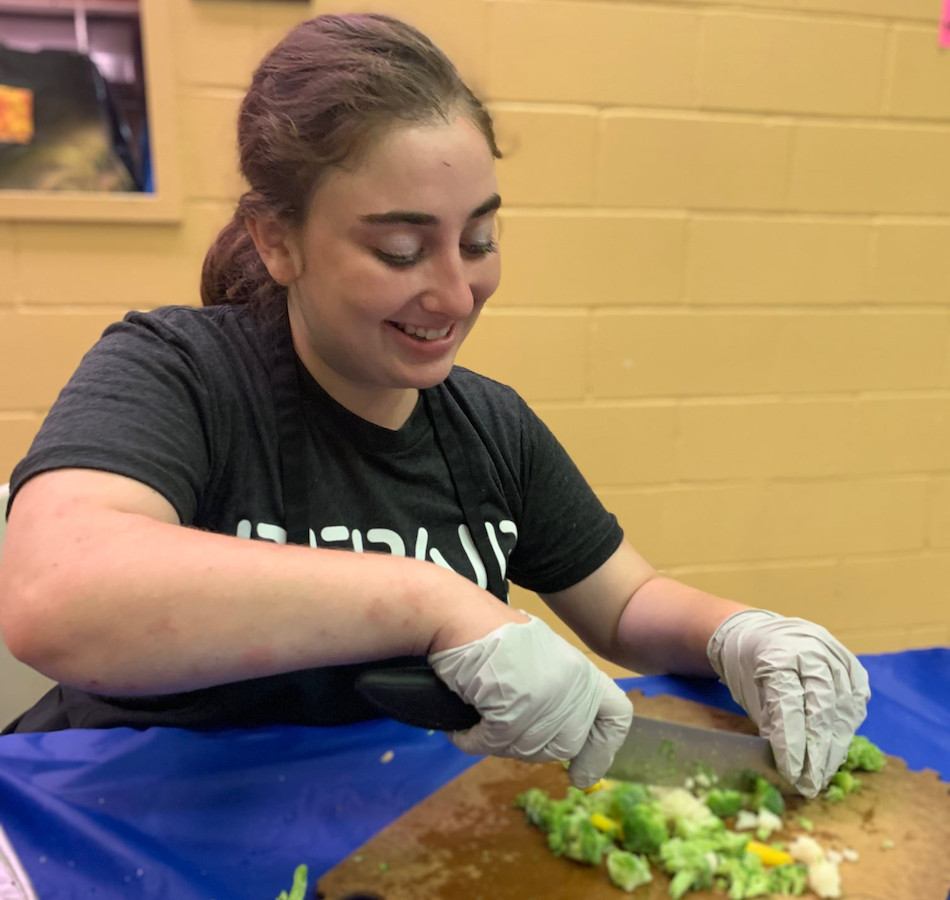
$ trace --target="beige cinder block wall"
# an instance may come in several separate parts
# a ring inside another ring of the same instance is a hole
[[[450,53],[495,113],[501,147],[503,282],[459,361],[518,388],[558,434],[640,551],[665,571],[718,593],[827,624],[861,653],[948,643],[950,560],[950,192],[950,53],[937,49],[938,0],[701,0],[690,2],[563,0],[392,0],[296,3],[167,0],[171,8],[184,213],[180,225],[89,225],[0,222],[0,471],[8,472],[25,449],[59,388],[102,328],[129,308],[196,302],[200,258],[241,188],[235,169],[233,118],[253,63],[292,23],[312,13],[371,8],[401,15],[425,29]],[[538,608],[522,591],[514,601]]]

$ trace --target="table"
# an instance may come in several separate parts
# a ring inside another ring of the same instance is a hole
[[[282,889],[289,889],[295,865],[307,863],[313,881],[406,810],[478,761],[457,751],[444,736],[382,720],[335,728],[273,727],[205,733],[166,728],[86,730],[0,737],[0,822],[41,900],[159,900],[273,900]],[[860,657],[869,671],[873,695],[862,732],[889,753],[905,758],[911,769],[932,768],[950,782],[950,647]],[[672,694],[726,709],[737,709],[723,686],[713,681],[653,676],[619,680],[624,689],[636,688],[649,695]]]

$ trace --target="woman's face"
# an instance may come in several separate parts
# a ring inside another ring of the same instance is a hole
[[[289,309],[296,350],[317,381],[340,403],[372,421],[398,428],[414,406],[418,389],[432,386],[447,378],[459,348],[500,279],[500,262],[495,243],[495,213],[500,203],[492,155],[483,134],[467,119],[459,116],[452,124],[395,127],[386,133],[357,169],[335,169],[315,192],[304,227],[294,238],[294,276],[288,285]]]

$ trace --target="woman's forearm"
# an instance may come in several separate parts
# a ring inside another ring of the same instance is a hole
[[[643,583],[630,598],[619,620],[617,639],[621,657],[615,661],[641,673],[665,673],[689,675],[712,675],[713,671],[706,655],[706,646],[714,631],[725,618],[748,607],[741,604],[712,595],[658,574]]]
[[[0,628],[13,653],[51,678],[105,695],[173,692],[309,667],[430,652],[470,641],[507,622],[526,618],[461,576],[430,563],[393,556],[279,545],[198,531],[132,512],[88,506],[71,510],[59,519],[38,507],[15,508],[0,570]]]

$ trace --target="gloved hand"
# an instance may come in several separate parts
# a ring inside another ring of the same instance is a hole
[[[470,729],[449,734],[450,740],[460,749],[471,754],[509,757],[531,762],[570,760],[569,775],[574,786],[585,788],[594,785],[608,769],[632,722],[633,707],[623,691],[579,650],[555,634],[542,620],[532,616],[527,624],[507,623],[472,643],[430,654],[429,661],[438,676],[456,693],[480,712],[482,720]]]
[[[727,618],[715,631],[707,646],[707,654],[714,670],[772,745],[778,769],[805,797],[813,798],[823,789],[844,760],[856,729],[864,719],[870,694],[867,673],[856,657],[823,627],[799,618],[790,618],[759,609],[742,611]]]

